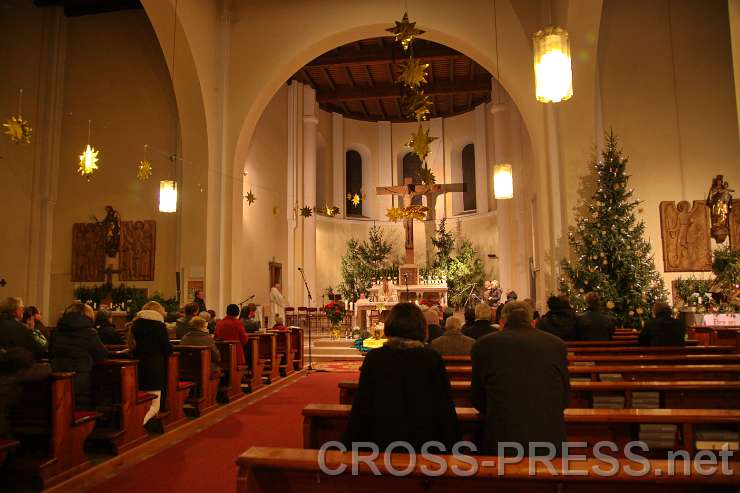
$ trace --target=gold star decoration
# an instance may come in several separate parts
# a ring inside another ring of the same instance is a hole
[[[416,133],[412,134],[412,139],[405,145],[413,150],[422,162],[425,161],[430,151],[429,147],[431,142],[437,139],[436,137],[429,137],[429,129],[424,130],[421,125],[419,125]]]
[[[4,133],[10,136],[11,141],[16,144],[22,144],[20,143],[28,144],[30,141],[32,130],[27,121],[22,118],[19,114],[18,116],[11,116],[3,125],[6,129]]]
[[[390,221],[395,222],[399,221],[400,220],[404,218],[403,213],[400,208],[390,208],[386,211],[386,215]]]
[[[89,180],[93,172],[98,169],[97,163],[99,160],[98,155],[99,151],[92,147],[88,144],[79,158],[79,166],[77,171],[80,175],[85,177]]]
[[[393,39],[397,42],[400,41],[403,47],[404,51],[408,49],[415,37],[424,33],[424,31],[416,28],[415,26],[416,22],[409,22],[408,14],[405,12],[401,22],[395,20],[395,26],[385,30],[395,35]]]
[[[425,95],[423,91],[419,91],[402,97],[401,102],[405,116],[416,119],[419,122],[427,119],[430,113],[432,104],[430,97]]]
[[[428,186],[436,184],[436,178],[432,170],[425,163],[424,166],[420,167],[417,173],[420,179],[423,184]]]
[[[251,188],[250,190],[244,197],[247,201],[250,206],[256,201],[256,197],[252,191]]]
[[[148,160],[144,159],[145,160],[140,161],[137,167],[137,179],[140,181],[146,181],[151,177],[152,173],[152,165]]]
[[[306,205],[300,209],[300,213],[303,218],[309,218],[311,217],[313,213],[312,208]]]
[[[361,199],[359,195],[359,194],[356,193],[352,196],[351,201],[352,205],[355,207],[357,207],[360,203]]]
[[[278,215],[279,211],[279,206],[275,205],[274,207],[273,205],[272,211],[273,215]]]
[[[329,217],[333,217],[339,214],[340,209],[336,206],[332,206],[326,205],[324,207],[324,213]]]
[[[411,56],[408,61],[401,63],[401,72],[398,78],[398,81],[411,88],[415,88],[427,83],[426,77],[429,64],[416,59]]]

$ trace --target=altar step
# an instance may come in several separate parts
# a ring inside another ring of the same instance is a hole
[[[353,341],[341,339],[340,340],[322,339],[312,341],[313,345],[312,352],[312,358],[314,362],[341,361],[359,361],[363,359],[362,355],[358,350],[354,348]],[[306,358],[308,358],[308,344],[304,348]]]

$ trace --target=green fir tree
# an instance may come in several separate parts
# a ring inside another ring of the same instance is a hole
[[[395,277],[398,266],[391,261],[390,256],[393,249],[393,244],[387,240],[383,229],[377,226],[372,226],[369,231],[367,239],[362,241],[352,238],[347,241],[346,251],[341,260],[341,271],[342,281],[337,289],[345,300],[356,301],[363,293],[367,294],[373,280],[382,277]]]
[[[649,316],[652,304],[657,301],[665,301],[667,295],[662,277],[656,270],[650,245],[644,238],[645,223],[635,218],[634,212],[640,201],[632,198],[633,190],[628,188],[627,159],[618,147],[616,138],[611,131],[606,137],[606,146],[599,161],[592,163],[597,175],[596,191],[588,205],[588,213],[577,218],[577,227],[569,233],[571,260],[562,261],[561,290],[569,296],[574,307],[583,308],[583,294],[593,291],[601,295],[602,300],[624,327],[639,327]]]

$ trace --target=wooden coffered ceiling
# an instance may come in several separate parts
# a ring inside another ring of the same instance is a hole
[[[312,86],[317,92],[317,101],[322,109],[357,119],[373,121],[386,120],[395,122],[412,121],[403,115],[401,107],[402,86],[395,82],[401,64],[409,55],[390,37],[380,37],[353,42],[325,53],[307,64],[290,78]],[[445,117],[466,112],[483,102],[489,102],[491,98],[491,74],[470,58],[448,47],[423,39],[416,39],[413,44],[414,56],[430,64],[424,92],[434,101],[431,117]]]

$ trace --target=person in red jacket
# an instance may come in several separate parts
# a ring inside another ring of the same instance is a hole
[[[245,358],[243,346],[248,342],[248,335],[245,330],[242,322],[239,318],[240,308],[235,304],[231,304],[227,306],[226,313],[227,316],[217,322],[214,335],[216,339],[227,341],[235,341],[240,342],[236,352],[238,365],[245,365]]]

